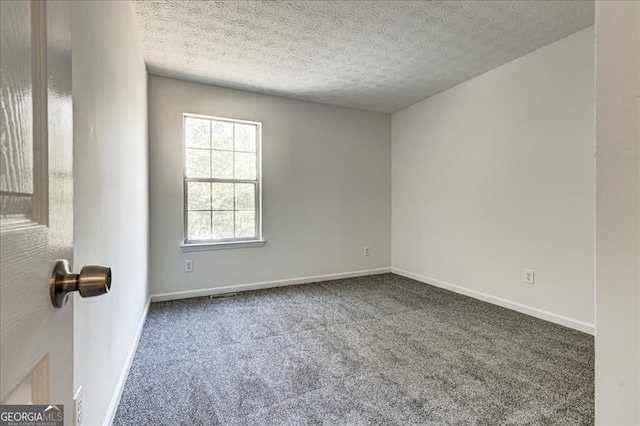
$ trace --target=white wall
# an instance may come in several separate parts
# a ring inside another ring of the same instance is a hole
[[[396,113],[392,114],[392,269],[398,272],[591,332],[594,319],[594,79],[593,28],[588,28]],[[535,269],[535,286],[523,284],[523,268]]]
[[[640,2],[606,2],[596,2],[596,103],[597,107],[596,210],[596,420],[599,425],[640,425],[640,123]]]
[[[151,294],[179,292],[271,281],[288,280],[313,276],[388,268],[390,264],[390,115],[324,105],[150,76],[149,80],[151,240]],[[183,112],[263,122],[263,234],[267,241],[265,247],[182,253],[180,247],[183,237],[183,210],[182,116]],[[183,273],[184,259],[194,259],[194,273]],[[371,246],[371,256],[365,257],[362,250],[365,245]]]
[[[87,264],[102,263],[110,265],[113,271],[112,291],[94,299],[74,298],[74,376],[75,388],[83,386],[84,425],[98,425],[110,420],[114,400],[127,365],[130,349],[136,341],[138,326],[143,316],[148,297],[148,213],[147,72],[142,57],[138,34],[128,2],[72,2],[73,95],[74,99],[74,209],[75,271]]]

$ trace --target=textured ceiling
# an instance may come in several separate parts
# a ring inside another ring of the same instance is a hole
[[[163,1],[133,0],[132,7],[142,34],[145,59],[151,73],[235,88],[317,102],[383,112],[394,112],[571,34],[593,24],[594,6],[592,1],[250,1]]]

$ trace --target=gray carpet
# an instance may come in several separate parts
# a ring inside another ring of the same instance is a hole
[[[594,348],[591,336],[392,274],[379,275],[241,293],[230,299],[201,298],[152,304],[114,422],[118,425],[296,425],[316,424],[337,425],[586,425],[594,423]]]

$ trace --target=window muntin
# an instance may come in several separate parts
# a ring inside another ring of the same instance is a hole
[[[184,177],[184,236],[185,244],[210,244],[261,240],[260,205],[260,161],[261,123],[213,117],[184,114],[184,154],[185,158]]]

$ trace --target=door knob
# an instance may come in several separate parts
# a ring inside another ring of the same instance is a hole
[[[68,260],[59,260],[55,262],[50,281],[50,296],[52,304],[57,308],[63,307],[66,303],[70,292],[78,291],[81,297],[92,297],[101,295],[109,292],[111,285],[111,268],[104,265],[90,265],[83,267],[79,274],[71,273]]]

